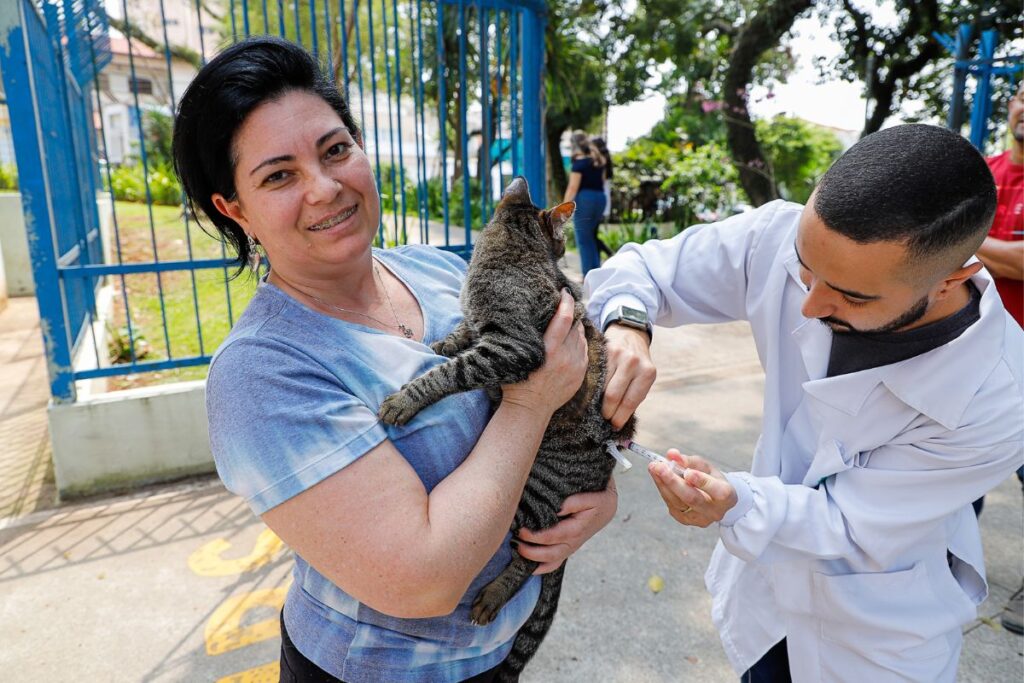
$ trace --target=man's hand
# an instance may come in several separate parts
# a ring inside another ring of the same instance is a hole
[[[611,422],[613,428],[618,429],[622,427],[647,395],[656,378],[656,370],[650,356],[649,339],[646,332],[618,324],[611,324],[605,332],[607,355],[607,365],[605,391],[602,406],[602,415]]]
[[[670,449],[666,456],[682,467],[688,469],[685,478],[678,476],[666,463],[650,463],[648,469],[672,517],[681,524],[704,528],[722,519],[728,510],[737,505],[737,496],[733,487],[719,470],[699,456],[683,456],[677,449]]]
[[[535,532],[524,528],[519,530],[517,538],[519,552],[524,558],[541,563],[534,573],[544,574],[555,570],[588,539],[610,522],[617,510],[617,491],[614,479],[610,479],[606,491],[576,494],[567,498],[558,514],[563,519],[554,526]]]

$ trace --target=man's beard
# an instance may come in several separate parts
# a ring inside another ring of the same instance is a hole
[[[925,315],[929,306],[928,297],[924,296],[909,309],[892,321],[880,327],[868,330],[859,330],[849,323],[840,319],[831,316],[817,319],[828,327],[836,334],[856,334],[863,335],[889,333],[899,330],[918,321]]]
[[[1019,121],[1011,127],[1011,134],[1015,140],[1019,143],[1024,143],[1024,122]]]

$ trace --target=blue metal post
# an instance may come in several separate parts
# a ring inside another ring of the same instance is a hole
[[[965,92],[968,69],[967,63],[972,36],[973,28],[970,24],[960,25],[956,35],[954,51],[955,66],[954,71],[951,104],[947,121],[947,125],[951,130],[959,131],[965,119]]]
[[[538,11],[525,11],[523,15],[522,37],[523,81],[522,99],[523,113],[524,160],[524,174],[528,182],[534,203],[543,206],[548,206],[547,198],[543,119],[544,103],[544,53],[545,39],[544,35],[546,18]]]
[[[987,136],[988,126],[988,121],[991,111],[991,77],[993,69],[993,58],[999,35],[995,29],[989,29],[982,33],[980,45],[979,63],[975,73],[976,86],[971,117],[970,136],[971,143],[978,149],[982,149]]]
[[[71,347],[72,343],[65,317],[63,285],[58,273],[52,202],[46,165],[46,141],[39,119],[40,111],[35,73],[38,66],[30,57],[29,22],[40,24],[42,20],[34,6],[27,0],[16,0],[18,6],[14,10],[0,14],[0,43],[7,47],[0,51],[0,64],[7,96],[26,227],[29,235],[29,250],[36,282],[36,291],[52,396],[55,402],[74,402],[75,390],[72,373]]]

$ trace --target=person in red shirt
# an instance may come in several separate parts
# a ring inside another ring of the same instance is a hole
[[[994,178],[997,190],[997,211],[988,236],[976,254],[993,276],[1005,308],[1018,323],[1024,326],[1024,80],[1009,103],[1008,125],[1012,142],[1006,152],[986,159]],[[1018,634],[1024,634],[1024,580],[1021,586],[1010,598],[1001,613],[1001,623],[1006,629]],[[1024,484],[1024,466],[1017,470],[1018,479]],[[974,504],[980,513],[981,500]]]
[[[987,239],[976,254],[993,276],[1005,307],[1020,325],[1024,326],[1024,81],[1022,81],[1009,105],[1009,128],[1011,135],[1011,144],[1008,150],[1001,154],[987,159],[997,187],[997,212]]]

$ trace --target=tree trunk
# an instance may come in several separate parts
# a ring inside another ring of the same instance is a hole
[[[560,202],[567,188],[568,180],[562,160],[560,145],[563,130],[557,130],[554,126],[546,125],[546,147],[550,172],[548,176],[549,180],[548,196],[552,202]]]
[[[751,80],[753,70],[762,54],[777,44],[784,33],[789,30],[798,15],[811,6],[811,0],[777,0],[766,5],[744,25],[737,37],[730,56],[730,62],[724,81],[725,118],[727,130],[727,143],[734,163],[738,170],[741,184],[753,205],[759,206],[779,197],[778,189],[769,165],[759,144],[747,105],[747,87]]]

